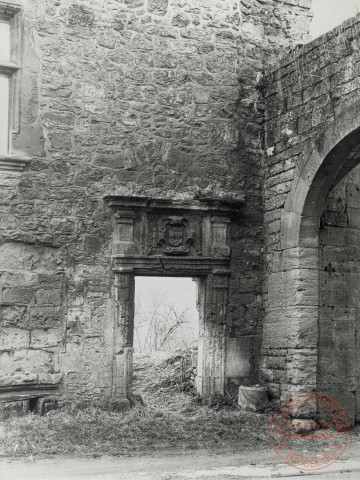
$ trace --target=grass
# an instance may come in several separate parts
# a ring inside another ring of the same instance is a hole
[[[57,454],[86,455],[119,455],[150,452],[156,450],[185,449],[267,448],[271,445],[269,434],[271,415],[244,412],[231,405],[230,401],[218,398],[211,407],[202,405],[194,391],[188,370],[184,373],[184,365],[181,354],[165,359],[158,359],[155,363],[143,358],[135,365],[134,380],[134,389],[143,397],[144,405],[139,400],[128,412],[114,412],[90,405],[73,405],[39,416],[32,414],[12,416],[4,419],[0,431],[0,453],[9,456],[23,456]]]
[[[13,456],[48,454],[81,454],[96,455],[101,454],[118,455],[162,449],[191,449],[235,446],[239,447],[261,445],[268,447],[270,443],[269,434],[270,418],[262,415],[245,413],[228,409],[216,410],[202,406],[187,406],[181,411],[173,411],[156,408],[136,406],[127,413],[107,412],[95,407],[88,407],[83,410],[67,409],[50,412],[42,417],[31,415],[12,417],[5,421],[5,433],[3,437],[3,454]]]

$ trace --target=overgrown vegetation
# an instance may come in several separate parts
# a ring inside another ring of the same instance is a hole
[[[165,288],[175,284],[167,278],[155,281],[150,277],[136,278],[138,287],[140,282],[139,292],[135,287],[136,296],[135,301],[134,342],[134,350],[138,353],[155,353],[161,351],[170,351],[179,348],[185,349],[196,343],[198,335],[198,313],[196,309],[195,298],[183,298],[183,305],[179,306],[173,297],[176,292]],[[194,287],[195,285],[190,279],[183,278],[170,280],[183,281],[189,290],[189,284]],[[195,293],[193,288],[189,291]],[[143,290],[146,285],[146,291]],[[167,284],[163,281],[166,280]]]
[[[194,385],[195,375],[194,360],[192,357],[193,353],[197,356],[196,350],[188,349],[184,350],[180,350],[170,355],[165,353],[159,352],[155,354],[134,355],[133,391],[145,397],[148,403],[152,404],[160,396],[167,394],[175,395],[181,392],[187,392],[194,395],[195,390]]]
[[[172,356],[152,358],[144,356],[135,362],[134,382],[135,392],[141,395],[143,402],[138,398],[131,410],[123,413],[107,411],[99,407],[81,404],[66,407],[60,410],[52,411],[41,417],[33,414],[3,418],[0,440],[2,444],[2,454],[13,456],[25,456],[44,454],[98,455],[107,454],[113,455],[136,454],[157,450],[178,449],[212,449],[233,448],[237,450],[270,447],[269,430],[271,414],[246,413],[237,409],[228,398],[215,398],[212,406],[203,406],[193,387],[193,377],[185,355],[178,352]]]

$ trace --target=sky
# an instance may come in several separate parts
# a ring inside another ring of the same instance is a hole
[[[188,308],[189,308],[189,317],[194,318],[198,316],[198,313],[196,308],[197,296],[197,285],[191,278],[157,277],[141,277],[135,276],[135,305],[142,304],[143,308],[152,303],[154,296],[164,297],[166,303],[174,306],[179,313]]]
[[[312,38],[316,38],[337,26],[347,19],[355,15],[360,12],[360,0],[313,0],[313,5],[312,9],[314,14],[314,17],[311,24],[310,31]]]
[[[170,342],[165,345],[161,350],[165,348],[183,348],[192,345],[197,341],[199,332],[199,315],[196,307],[197,299],[197,284],[190,278],[158,277],[141,277],[135,276],[135,294],[134,343],[135,353],[146,353],[153,350],[162,340],[177,323],[184,321],[185,325],[178,324],[169,338]],[[156,316],[156,335],[153,322]]]

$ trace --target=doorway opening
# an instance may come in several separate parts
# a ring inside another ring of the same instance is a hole
[[[133,380],[132,385],[133,395],[135,399],[140,395],[142,400],[148,405],[166,403],[183,404],[192,395],[196,392],[196,379],[198,372],[198,358],[201,302],[199,291],[200,280],[182,277],[155,277],[135,276],[135,302],[133,351]]]
[[[330,189],[324,204],[320,221],[319,238],[319,287],[318,354],[317,385],[318,391],[325,393],[336,399],[346,411],[350,424],[360,421],[360,404],[359,400],[360,380],[359,364],[360,360],[359,318],[360,310],[360,247],[360,166],[357,166]]]

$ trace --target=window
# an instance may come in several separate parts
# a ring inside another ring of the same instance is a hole
[[[4,64],[10,62],[10,22],[0,17],[0,62],[3,64],[0,70],[0,154],[4,154],[8,153],[8,145],[9,129],[8,125],[9,115],[9,78],[8,74],[4,68]]]
[[[4,4],[0,1],[0,156],[7,156],[10,152],[10,133],[18,129],[18,88],[19,66],[20,52],[19,29],[19,22],[18,15],[20,8],[15,5]]]

